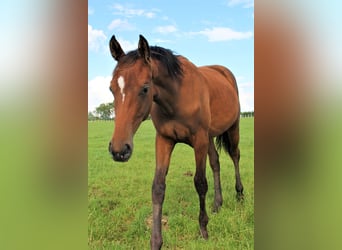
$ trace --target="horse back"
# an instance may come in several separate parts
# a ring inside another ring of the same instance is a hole
[[[223,66],[219,65],[211,65],[207,66],[203,66],[198,68],[207,79],[208,82],[212,82],[215,76],[215,74],[218,74],[224,77],[224,80],[222,80],[218,82],[215,83],[218,84],[228,84],[234,88],[236,92],[237,95],[238,93],[238,89],[235,77],[231,71],[227,68]]]

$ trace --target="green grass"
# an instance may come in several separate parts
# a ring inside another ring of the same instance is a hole
[[[114,126],[113,122],[97,121],[88,123],[88,243],[89,249],[149,249],[150,233],[150,217],[152,213],[151,196],[151,188],[155,165],[154,139],[155,131],[151,121],[143,122],[134,138],[134,152],[129,162],[125,163],[113,162],[107,150],[109,141],[112,135]],[[188,174],[195,172],[194,152],[189,146],[182,144],[177,144],[173,153],[166,184],[166,193],[163,208],[163,215],[165,222],[163,233],[163,249],[254,249],[254,118],[242,118],[240,128],[240,149],[241,153],[240,170],[242,181],[244,186],[245,200],[241,204],[235,200],[235,184],[234,169],[231,159],[222,151],[220,159],[221,165],[221,180],[223,196],[223,205],[219,213],[211,213],[214,193],[211,169],[207,162],[207,176],[209,188],[206,199],[209,222],[208,226],[209,240],[205,241],[200,237],[198,221],[199,205],[198,197],[193,182],[193,176]]]

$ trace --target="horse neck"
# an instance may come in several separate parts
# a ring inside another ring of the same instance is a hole
[[[157,105],[159,110],[164,114],[169,116],[175,114],[175,105],[177,104],[179,84],[178,80],[171,77],[166,74],[165,69],[159,68],[159,64],[156,64],[157,68],[154,70],[153,81],[153,100]]]

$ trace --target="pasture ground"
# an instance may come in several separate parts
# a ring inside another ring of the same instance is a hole
[[[149,120],[142,123],[134,138],[134,152],[128,163],[113,162],[108,152],[108,143],[113,133],[114,125],[112,121],[96,121],[88,123],[88,249],[149,249],[150,243],[152,206],[151,201],[151,188],[155,166],[155,153],[154,142],[155,132],[152,122]],[[240,149],[241,153],[240,166],[241,179],[244,186],[245,199],[241,204],[235,200],[235,181],[233,164],[229,156],[222,151],[220,155],[221,171],[221,180],[223,196],[223,205],[218,214],[211,211],[214,193],[212,171],[207,161],[207,176],[209,189],[206,198],[209,221],[208,228],[209,240],[205,241],[200,237],[198,221],[199,205],[198,197],[193,182],[193,177],[195,166],[193,149],[185,144],[177,144],[173,153],[166,183],[166,191],[163,209],[163,249],[254,249],[254,118],[241,118],[240,133]]]

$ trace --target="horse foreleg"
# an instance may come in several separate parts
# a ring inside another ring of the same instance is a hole
[[[153,214],[153,223],[151,239],[151,249],[160,249],[163,243],[162,238],[161,229],[162,209],[162,205],[164,200],[165,192],[166,185],[165,184],[166,177],[170,161],[171,154],[173,150],[175,143],[157,134],[156,139],[156,167],[155,174],[152,187],[152,192]]]
[[[199,220],[200,230],[201,234],[204,239],[208,239],[208,234],[207,230],[208,218],[206,211],[205,204],[205,200],[208,187],[206,176],[206,158],[208,151],[208,137],[205,133],[196,135],[194,146],[196,165],[196,172],[194,177],[194,181],[195,187],[199,197],[200,207]]]
[[[211,136],[209,139],[209,145],[208,154],[211,168],[212,168],[214,180],[214,188],[215,194],[213,211],[217,213],[219,209],[222,205],[222,195],[220,179],[220,168],[219,157],[214,144],[213,139]]]

